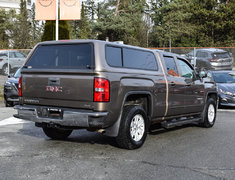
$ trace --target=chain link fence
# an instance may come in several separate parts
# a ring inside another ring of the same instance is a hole
[[[200,63],[200,68],[202,68],[207,65],[205,64],[218,64],[218,67],[213,68],[216,70],[222,70],[231,69],[231,68],[235,69],[235,61],[234,63],[235,57],[235,47],[174,47],[170,48],[151,48],[149,49],[154,49],[163,50],[163,51],[175,53],[180,55],[187,59],[189,62],[197,67]]]
[[[1,50],[0,51],[0,71],[2,75],[7,75],[12,74],[19,68],[23,65],[27,57],[31,50],[32,49],[3,49]],[[178,54],[183,56],[187,58],[187,56],[192,55],[193,57],[197,54],[197,50],[202,49],[213,49],[211,48],[221,49],[228,52],[231,57],[232,57],[233,61],[233,66],[235,66],[235,61],[234,63],[235,55],[235,47],[189,47],[174,47],[170,48],[149,48],[152,49],[157,49],[161,50]],[[193,63],[193,62],[194,61],[190,62]]]
[[[197,50],[202,49],[221,49],[230,53],[230,56],[231,54],[234,60],[235,56],[235,47],[172,47],[170,48],[149,48],[152,49],[157,49],[169,52],[175,53],[181,55],[187,54],[193,51],[199,49]]]
[[[235,47],[173,47],[171,48],[149,48],[152,49],[157,49],[169,52],[175,53],[183,56],[192,52],[192,54],[196,54],[196,52],[196,51],[202,49],[200,50],[205,49],[220,49],[228,52],[233,59],[234,61],[235,57]],[[193,52],[194,50],[195,52]]]

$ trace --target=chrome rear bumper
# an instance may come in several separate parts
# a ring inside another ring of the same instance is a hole
[[[26,105],[24,106],[20,105],[16,105],[14,108],[18,111],[18,114],[15,114],[14,117],[35,122],[38,123],[44,123],[55,124],[63,126],[83,127],[86,128],[93,127],[97,126],[97,128],[104,126],[105,126],[105,120],[108,114],[108,112],[95,112],[91,110],[82,110],[63,108],[54,107],[38,106],[30,106]]]

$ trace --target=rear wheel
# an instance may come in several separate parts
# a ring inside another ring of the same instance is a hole
[[[212,98],[210,98],[208,99],[203,111],[202,116],[202,121],[200,125],[204,127],[209,128],[213,126],[215,122],[216,118],[216,103],[214,99]]]
[[[62,140],[67,138],[72,132],[72,130],[67,130],[55,128],[49,127],[43,127],[43,130],[46,135],[52,139],[57,139]]]
[[[144,143],[147,135],[148,125],[148,119],[146,113],[142,107],[140,106],[128,106],[124,108],[124,109],[118,135],[116,138],[117,143],[121,148],[130,149],[135,149],[141,147]]]

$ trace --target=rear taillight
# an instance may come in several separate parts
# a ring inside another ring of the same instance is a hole
[[[0,62],[4,60],[0,58]]]
[[[22,94],[22,77],[20,75],[19,79],[19,83],[18,87],[19,91],[19,95],[21,98]]]
[[[220,59],[216,58],[218,59],[207,59],[210,61],[218,61]]]
[[[95,78],[94,81],[94,102],[109,102],[110,96],[110,84],[108,80],[103,78]]]

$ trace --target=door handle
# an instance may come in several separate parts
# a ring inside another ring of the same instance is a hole
[[[48,85],[60,85],[60,78],[48,78]]]
[[[169,83],[171,86],[175,86],[177,84],[175,82],[171,82]]]

